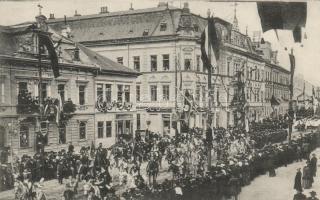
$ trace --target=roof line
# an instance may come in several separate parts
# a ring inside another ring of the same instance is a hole
[[[143,13],[156,12],[162,12],[168,9],[171,10],[180,10],[180,8],[173,7],[169,6],[171,7],[157,7],[142,9],[132,10],[134,11],[128,10],[124,11],[120,11],[105,13],[93,14],[77,16],[67,17],[67,22],[68,20],[70,21],[83,20],[99,18],[106,17],[111,17],[122,16],[139,14]],[[54,19],[48,19],[47,22],[49,24],[63,21],[65,19],[63,18],[56,18]],[[157,10],[152,10],[152,9],[156,9]]]

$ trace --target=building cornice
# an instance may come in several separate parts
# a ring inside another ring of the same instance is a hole
[[[85,41],[81,41],[80,43],[88,47],[110,46],[122,45],[135,44],[141,44],[148,43],[148,44],[152,43],[169,42],[173,42],[181,40],[184,41],[194,41],[198,42],[199,41],[199,37],[189,36],[180,36],[177,34],[172,34],[174,35],[154,36],[141,37],[131,38],[116,39],[108,40],[101,40]]]

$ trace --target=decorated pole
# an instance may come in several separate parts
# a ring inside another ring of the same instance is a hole
[[[293,123],[294,114],[293,107],[293,81],[295,66],[295,58],[293,52],[293,48],[291,48],[291,54],[289,54],[290,62],[290,68],[291,66],[290,73],[290,82],[289,89],[290,93],[289,110],[289,120],[288,124],[289,128],[288,137],[288,143],[291,144],[292,129]]]
[[[210,40],[208,40],[208,58],[209,62],[207,67],[208,77],[208,113],[207,130],[208,156],[208,171],[211,166],[211,160],[212,154],[211,156],[212,146],[212,139],[211,141],[212,135],[212,93],[212,76],[211,59],[211,55]],[[207,13],[208,15],[208,26],[210,22],[209,23],[211,13],[209,9]],[[209,30],[208,31],[209,33]]]

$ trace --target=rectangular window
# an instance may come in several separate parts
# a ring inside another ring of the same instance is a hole
[[[157,86],[155,85],[151,85],[150,87],[151,101],[157,101]]]
[[[137,85],[136,88],[136,101],[140,101],[140,85]]]
[[[99,99],[103,100],[104,99],[103,96],[103,84],[97,84],[97,91],[96,89],[97,101],[98,99],[101,100]]]
[[[203,72],[206,73],[207,72],[207,68],[204,63],[202,64],[203,68]]]
[[[1,95],[0,98],[0,102],[3,103],[5,102],[5,95],[4,82],[1,82],[0,87],[1,92],[0,95]]]
[[[27,94],[28,93],[27,82],[19,82],[18,86],[19,88],[18,89],[18,93],[21,94]]]
[[[106,100],[107,102],[111,102],[112,100],[111,101],[112,95],[112,91],[111,84],[106,84],[105,87],[105,92]]]
[[[117,100],[118,101],[122,102],[123,100],[123,85],[118,85]]]
[[[169,89],[169,85],[163,85],[163,100],[165,101],[169,101],[169,93],[170,93]]]
[[[101,121],[100,120],[97,124],[98,134],[98,138],[103,138],[103,137],[104,129],[103,131],[104,127],[104,123]]]
[[[79,123],[79,139],[86,139],[86,122],[82,121]]]
[[[204,86],[202,86],[202,102],[206,102],[206,87]]]
[[[161,23],[160,26],[160,31],[166,31],[167,27],[167,23]]]
[[[200,72],[200,55],[197,55],[196,58],[196,67],[198,72]]]
[[[60,96],[62,103],[66,102],[65,101],[65,85],[63,84],[59,84],[58,87],[58,92]]]
[[[63,124],[62,123],[59,127],[59,144],[66,144],[66,126]]]
[[[29,147],[29,129],[28,125],[20,125],[20,147]]]
[[[79,103],[80,105],[84,105],[85,103],[85,86],[84,85],[80,85],[79,88]]]
[[[184,60],[184,67],[186,71],[190,71],[191,69],[191,59],[188,58]]]
[[[164,71],[168,71],[169,69],[169,54],[165,54],[161,56],[163,56],[163,69]]]
[[[134,64],[134,70],[138,71],[139,73],[140,69],[140,57],[138,56],[134,56],[133,58],[134,62],[133,60]]]
[[[47,98],[47,83],[42,83],[41,87],[41,91],[39,86],[38,91],[41,92],[41,96],[43,100],[46,98]]]
[[[155,55],[151,55],[150,59],[151,57],[151,71],[157,71],[157,56]]]
[[[141,128],[141,123],[140,114],[137,114],[137,130],[140,130]]]
[[[128,85],[126,85],[124,89],[125,101],[126,102],[130,102],[130,86]]]
[[[200,85],[198,85],[196,86],[195,99],[198,104],[200,100]]]
[[[125,134],[131,134],[132,133],[131,130],[132,132],[131,125],[131,121],[129,120],[125,120],[125,128],[126,126]]]
[[[228,60],[227,65],[227,76],[231,75],[230,74],[230,62]]]
[[[112,137],[112,122],[110,121],[106,121],[106,135],[107,139],[108,137]]]
[[[117,61],[118,63],[123,65],[123,57],[117,57]]]

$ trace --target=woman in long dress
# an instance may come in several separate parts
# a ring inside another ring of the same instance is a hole
[[[303,171],[302,184],[304,189],[308,189],[311,188],[311,183],[312,185],[310,177],[311,173],[310,168],[307,164],[303,169]]]

